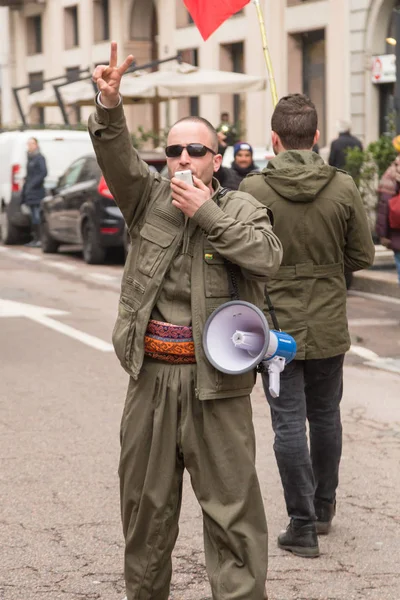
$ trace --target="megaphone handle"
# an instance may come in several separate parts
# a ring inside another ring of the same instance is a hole
[[[267,363],[269,376],[269,391],[271,396],[275,398],[279,396],[280,392],[280,374],[283,370],[285,366],[285,359],[277,356],[269,361],[264,361]]]
[[[274,398],[278,398],[280,391],[280,373],[278,372],[274,369],[269,369],[269,391],[270,395]]]

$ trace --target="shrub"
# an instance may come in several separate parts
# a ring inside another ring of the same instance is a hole
[[[346,152],[346,163],[344,168],[353,178],[360,192],[367,215],[372,233],[375,229],[377,200],[377,189],[379,181],[383,174],[393,161],[397,155],[392,143],[392,138],[383,134],[378,140],[369,144],[367,148],[363,151],[358,148],[348,148]]]

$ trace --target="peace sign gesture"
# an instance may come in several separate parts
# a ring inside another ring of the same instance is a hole
[[[117,66],[117,42],[111,42],[110,64],[108,66],[104,65],[98,65],[93,72],[92,78],[101,93],[101,103],[108,108],[113,108],[119,103],[119,89],[122,76],[132,63],[134,59],[132,55],[129,55],[122,64],[121,66]]]

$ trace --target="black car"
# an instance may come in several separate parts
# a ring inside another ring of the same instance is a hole
[[[94,155],[89,155],[77,159],[60,178],[56,186],[48,196],[44,198],[41,204],[41,235],[42,249],[44,253],[55,253],[61,244],[83,245],[83,256],[85,261],[90,264],[98,264],[104,262],[108,248],[122,247],[126,246],[125,225],[122,213],[116,205],[112,195],[108,188]]]

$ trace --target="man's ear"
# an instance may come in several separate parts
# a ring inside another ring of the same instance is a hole
[[[277,133],[272,130],[271,133],[271,139],[272,145],[273,147],[277,146],[280,142],[280,139]]]
[[[223,158],[221,154],[216,154],[213,158],[214,173],[218,171],[220,169],[222,162]]]
[[[313,146],[318,143],[320,136],[320,132],[317,128],[317,130],[314,137]]]

